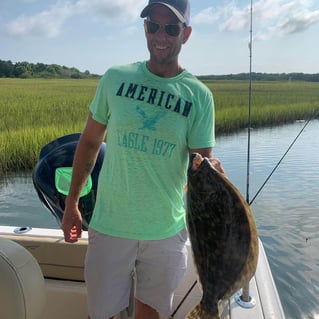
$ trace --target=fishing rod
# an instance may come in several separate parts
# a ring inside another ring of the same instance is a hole
[[[246,202],[249,203],[249,198],[250,176],[250,161],[251,139],[251,117],[252,95],[252,69],[253,47],[253,0],[250,0],[250,17],[249,46],[248,44],[249,50],[249,85],[248,108],[248,118],[247,131],[248,129],[247,135],[248,139],[247,140],[247,161],[246,182]],[[250,284],[248,281],[243,288],[242,286],[242,292],[237,295],[235,299],[238,304],[242,307],[247,308],[253,308],[256,303],[254,298],[250,296]]]
[[[250,183],[249,182],[250,160],[250,143],[251,121],[251,113],[252,91],[252,36],[253,30],[252,26],[253,10],[253,0],[250,0],[250,28],[249,51],[249,90],[248,113],[248,145],[247,150],[248,148],[247,169],[246,192],[246,200],[249,204],[249,187]],[[191,292],[197,283],[197,279],[194,282],[178,305],[169,318],[173,318],[177,312]],[[243,290],[243,294],[239,298],[238,303],[242,305],[244,302],[247,306],[251,298],[249,295],[249,288],[245,287]]]
[[[312,116],[308,119],[300,131],[292,142],[289,146],[286,151],[275,166],[264,182],[258,190],[255,195],[251,201],[248,201],[249,205],[251,205],[268,182],[283,160],[289,152],[300,136],[306,128],[310,122],[314,119],[319,111],[319,108],[316,108]]]
[[[250,155],[251,133],[251,116],[252,94],[252,56],[253,30],[253,7],[252,0],[251,0],[250,5],[250,29],[249,50],[249,87],[248,108],[248,133],[247,160],[247,164],[246,185],[246,200],[248,204],[249,202],[249,197],[250,175]]]
[[[277,169],[283,160],[289,152],[300,136],[312,119],[314,119],[319,112],[319,108],[315,109],[313,116],[308,119],[303,127],[298,134],[274,168],[256,193],[252,200],[249,199],[250,193],[250,168],[251,146],[251,139],[252,121],[251,117],[252,97],[252,69],[253,47],[253,0],[250,0],[250,30],[249,45],[249,85],[248,108],[247,139],[247,150],[246,193],[246,202],[251,205],[268,182],[271,177]],[[249,282],[243,289],[241,295],[236,296],[236,302],[243,307],[250,308],[254,307],[256,301],[250,296],[249,289]],[[195,280],[180,302],[172,313],[169,318],[172,319],[176,314],[197,283],[197,280]]]
[[[250,0],[250,29],[249,52],[249,93],[248,106],[247,145],[247,161],[246,184],[246,201],[250,206],[254,201],[268,182],[283,160],[289,152],[300,136],[312,119],[315,118],[318,109],[314,112],[313,116],[308,119],[303,127],[286,151],[264,182],[256,193],[252,200],[250,200],[250,165],[251,143],[251,135],[252,121],[251,117],[252,95],[252,75],[253,41],[253,0]],[[250,296],[249,282],[242,288],[242,293],[237,296],[236,301],[241,306],[246,308],[250,308],[254,307],[255,303],[254,298]]]
[[[249,187],[250,155],[250,141],[251,123],[251,119],[252,85],[252,38],[253,30],[252,26],[253,10],[253,0],[250,0],[250,28],[249,51],[249,88],[248,123],[248,152],[247,169],[246,192],[246,201],[249,202]],[[173,318],[177,312],[191,292],[197,283],[196,279],[180,302],[169,318]],[[251,299],[249,295],[249,287],[243,289],[243,295],[239,297],[241,299],[236,302],[241,304],[244,302],[246,306]]]
[[[268,182],[283,160],[289,152],[307,126],[311,120],[315,118],[319,110],[319,108],[315,108],[313,115],[307,120],[305,124],[296,137],[289,146],[288,148],[274,168],[261,186],[256,193],[252,200],[249,199],[250,193],[250,165],[251,143],[251,136],[252,122],[251,117],[252,95],[252,66],[253,50],[252,46],[253,42],[253,0],[250,0],[250,29],[249,52],[249,89],[248,112],[248,127],[247,125],[248,132],[248,136],[247,143],[248,141],[247,152],[247,162],[246,185],[246,201],[250,206],[257,197]]]
[[[315,118],[318,109],[314,112],[313,116],[308,119],[305,124],[296,137],[289,146],[288,148],[256,193],[252,200],[250,200],[250,168],[251,146],[251,137],[252,121],[251,117],[252,99],[252,69],[253,47],[253,0],[250,0],[250,28],[249,51],[249,91],[248,106],[247,143],[247,161],[246,184],[246,201],[250,206],[254,201],[263,189],[279,166],[283,160],[289,152],[300,136],[312,119]],[[249,292],[249,282],[242,290],[242,293],[236,300],[241,306],[249,308],[253,306],[254,301]]]
[[[173,319],[176,314],[180,308],[183,304],[184,302],[191,292],[196,285],[197,284],[197,280],[195,280],[192,285],[187,292],[178,305],[169,317],[169,319]]]

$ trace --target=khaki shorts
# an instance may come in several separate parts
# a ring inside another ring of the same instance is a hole
[[[162,316],[166,317],[170,314],[172,306],[173,294],[182,279],[187,267],[187,250],[185,245],[187,238],[187,233],[185,229],[176,235],[163,240],[141,241],[114,237],[102,234],[92,229],[89,229],[89,242],[85,265],[85,277],[88,294],[88,311],[91,319],[103,319],[111,317],[117,314],[128,306],[130,294],[132,278],[132,273],[135,273],[136,279],[136,298],[142,302],[157,310]]]

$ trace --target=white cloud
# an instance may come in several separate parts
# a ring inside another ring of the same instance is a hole
[[[203,10],[199,13],[193,17],[191,19],[192,23],[197,24],[212,24],[219,20],[219,14],[215,8],[214,7],[210,7]]]
[[[232,3],[223,9],[223,16],[227,17],[226,21],[221,25],[221,29],[224,31],[236,31],[241,30],[245,28],[249,25],[250,17],[250,11],[248,7],[241,9],[236,6]]]
[[[306,8],[301,7],[297,8],[293,5],[288,8],[290,10],[282,11],[278,14],[277,19],[273,19],[270,24],[263,29],[258,30],[256,37],[257,40],[262,39],[270,39],[276,37],[282,37],[293,34],[303,32],[310,28],[312,26],[319,23],[319,10],[311,11]]]
[[[192,17],[192,23],[205,25],[212,24],[219,24],[220,28],[226,31],[233,31],[242,29],[246,25],[249,20],[248,11],[248,7],[240,8],[236,5],[234,1],[232,1],[227,3],[223,6],[217,7],[209,7],[204,9],[196,15]]]
[[[115,20],[119,20],[125,22],[130,22],[134,20],[139,16],[141,8],[146,4],[145,0],[126,0],[118,1],[120,0],[115,1],[105,0],[78,0],[75,5],[75,6],[80,13],[90,12],[114,21]]]
[[[7,24],[7,30],[10,35],[17,36],[25,36],[54,37],[60,34],[62,27],[68,18],[77,15],[91,15],[105,18],[105,22],[121,22],[126,24],[130,23],[139,17],[140,11],[146,3],[145,0],[124,0],[120,1],[100,0],[78,0],[72,3],[68,1],[58,0],[54,6],[49,8],[32,16],[21,16]]]
[[[274,37],[282,37],[291,34],[305,31],[313,25],[319,23],[319,9],[312,9],[312,2],[307,0],[259,0],[253,4],[253,26],[256,39],[266,39]],[[203,24],[217,24],[222,32],[231,32],[247,30],[250,23],[250,3],[241,8],[235,1],[227,2],[223,7],[214,8],[210,7],[197,14],[192,20],[194,23]]]
[[[59,34],[60,29],[66,19],[72,15],[72,7],[68,2],[62,6],[54,6],[49,9],[32,16],[21,16],[17,18],[7,25],[7,29],[10,34],[16,36],[24,36],[29,35],[36,36],[53,37]]]
[[[279,30],[281,30],[283,35],[284,34],[290,34],[294,33],[301,32],[309,28],[311,25],[319,23],[319,10],[313,11],[315,12],[306,11],[299,14],[290,18],[286,22],[279,26]]]

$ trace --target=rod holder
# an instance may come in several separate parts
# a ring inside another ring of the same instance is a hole
[[[234,298],[238,305],[239,305],[244,308],[249,309],[253,308],[256,304],[256,300],[251,296],[250,297],[249,287],[249,283],[245,285],[242,290],[241,290],[235,294]]]

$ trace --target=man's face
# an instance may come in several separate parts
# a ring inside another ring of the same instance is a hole
[[[160,27],[155,33],[151,33],[147,32],[147,27],[145,33],[146,35],[147,43],[150,54],[150,63],[154,63],[158,65],[169,65],[177,63],[179,54],[181,50],[181,46],[186,42],[191,32],[191,28],[183,26],[183,25],[174,14],[172,11],[165,6],[161,5],[154,5],[151,10],[148,19],[149,20],[156,23],[160,25]],[[180,31],[177,36],[173,36],[168,34],[165,29],[165,25],[179,25]]]

